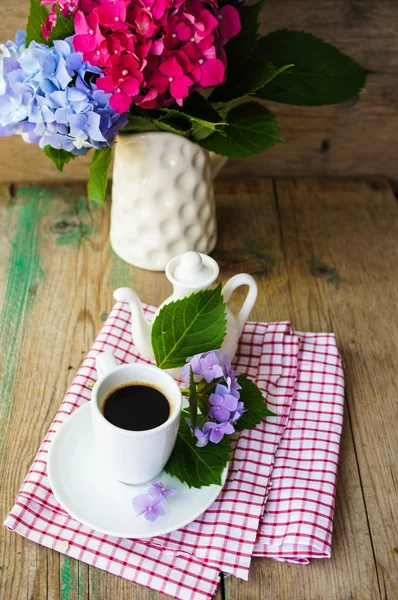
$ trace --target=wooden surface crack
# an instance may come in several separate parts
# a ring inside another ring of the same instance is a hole
[[[388,596],[382,598],[380,577],[379,576],[379,569],[377,561],[375,549],[373,541],[371,527],[368,512],[365,492],[364,491],[360,466],[356,447],[354,431],[353,430],[350,410],[350,406],[347,393],[345,393],[345,401],[346,413],[349,425],[352,438],[354,452],[357,469],[359,480],[360,487],[368,529],[370,542],[375,570],[377,579],[377,583],[379,594],[380,600],[386,600]]]

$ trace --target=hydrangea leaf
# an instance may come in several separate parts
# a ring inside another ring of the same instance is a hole
[[[43,150],[46,156],[50,158],[54,163],[59,172],[62,172],[65,165],[72,160],[76,159],[76,156],[62,149],[56,149],[49,145],[46,145]]]
[[[237,378],[242,389],[240,391],[240,398],[243,402],[245,407],[245,411],[238,421],[234,424],[236,431],[241,431],[247,429],[251,429],[263,421],[268,416],[276,416],[275,413],[271,412],[267,407],[265,399],[262,393],[255,383],[250,378],[245,375],[239,375]]]
[[[150,119],[140,115],[128,114],[128,123],[121,129],[120,133],[133,133],[153,131],[157,131],[159,130],[155,123]]]
[[[240,105],[230,111],[227,115],[228,124],[225,128],[223,135],[217,132],[206,138],[198,141],[201,146],[220,155],[227,156],[233,158],[244,158],[263,151],[276,144],[285,141],[281,135],[279,127],[273,114],[263,106],[255,102],[250,102]]]
[[[180,134],[195,140],[206,137],[215,131],[222,131],[225,124],[225,120],[218,110],[217,110],[204,98],[199,94],[195,92],[184,100],[183,107],[179,108],[177,104],[169,108],[157,109],[146,112],[156,126],[160,129]]]
[[[210,96],[210,101],[216,105],[238,100],[245,97],[253,94],[262,88],[276,77],[294,65],[292,64],[287,64],[277,68],[265,60],[261,60],[261,54],[256,54],[256,60],[247,64],[228,78],[225,84],[218,86]]]
[[[165,305],[155,319],[152,329],[151,340],[157,366],[163,369],[179,367],[184,365],[188,357],[200,353],[220,348],[224,339],[226,330],[226,319],[225,306],[222,295],[221,284],[215,288],[198,292],[184,298]]]
[[[74,23],[73,19],[68,17],[64,16],[60,10],[58,3],[56,5],[56,22],[50,33],[49,41],[52,42],[55,40],[62,40],[68,37],[73,35],[75,33],[74,28]]]
[[[41,43],[47,43],[43,35],[42,30],[42,26],[45,22],[47,14],[45,7],[41,6],[40,3],[41,0],[30,0],[30,6],[28,20],[26,30],[26,46],[28,46],[32,40]]]
[[[229,436],[226,436],[217,444],[209,442],[206,446],[199,448],[196,445],[197,439],[192,433],[185,419],[189,416],[187,411],[182,411],[180,425],[175,446],[168,462],[164,470],[170,475],[175,477],[190,487],[199,488],[213,484],[218,485],[222,485],[222,474],[230,458],[231,452],[231,442]]]
[[[185,137],[189,137],[192,127],[192,123],[186,116],[181,114],[177,111],[168,110],[165,114],[154,121],[156,125],[160,130],[178,134]]]
[[[112,147],[105,147],[101,149],[96,149],[89,169],[89,180],[87,189],[89,198],[98,204],[102,204],[105,200],[109,169],[112,158]]]
[[[241,23],[241,32],[228,41],[225,47],[228,62],[227,71],[227,76],[239,69],[243,64],[247,62],[252,55],[258,38],[258,31],[259,25],[258,20],[259,14],[267,0],[260,0],[253,4],[248,4],[238,1],[232,2],[228,1],[227,4],[233,4],[239,12]]]
[[[299,31],[283,30],[273,32],[258,41],[257,47],[262,56],[266,56],[277,68],[294,60],[295,68],[284,73],[256,93],[256,96],[262,99],[302,106],[316,106],[341,103],[346,101],[357,95],[365,84],[368,71],[335,48],[311,34]]]
[[[189,386],[189,399],[188,397],[189,404],[189,408],[191,427],[192,431],[194,431],[196,426],[198,405],[197,400],[197,396],[196,391],[197,393],[196,385],[193,372],[192,367],[190,367]]]
[[[192,120],[194,120],[203,124],[211,124],[216,125],[223,122],[223,116],[200,94],[194,91],[188,98],[184,99],[183,107],[176,109],[181,113],[182,113]]]

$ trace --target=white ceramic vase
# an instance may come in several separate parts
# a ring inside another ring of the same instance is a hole
[[[213,183],[213,179],[226,161],[223,157],[212,155],[196,144],[178,135],[162,132],[151,132],[142,134],[125,134],[117,137],[113,176],[110,240],[115,253],[128,263],[145,269],[163,271],[168,260],[177,254],[192,250],[207,254],[215,247],[217,235]]]

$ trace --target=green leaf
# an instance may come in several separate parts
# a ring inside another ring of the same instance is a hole
[[[287,64],[277,69],[272,64],[261,59],[261,54],[256,54],[256,61],[250,62],[228,78],[225,84],[218,86],[211,95],[209,100],[213,103],[229,103],[253,94],[264,86],[278,75],[293,66],[293,64]]]
[[[187,358],[195,354],[220,348],[224,339],[226,330],[226,319],[225,306],[222,295],[220,284],[217,288],[201,291],[184,298],[165,305],[160,311],[153,324],[151,338],[154,353],[157,366],[164,369],[184,366]]]
[[[222,123],[224,120],[222,116],[201,94],[194,92],[184,100],[184,104],[179,111],[191,119],[202,124],[209,124],[212,126]]]
[[[166,473],[177,478],[190,487],[198,488],[214,484],[217,485],[222,485],[222,474],[230,458],[231,452],[231,442],[229,436],[225,436],[218,444],[210,443],[206,446],[201,448],[196,447],[197,439],[192,433],[185,420],[188,416],[187,411],[182,411],[180,425],[175,446],[168,462],[165,468]]]
[[[49,145],[47,145],[43,148],[44,154],[48,157],[53,161],[59,172],[62,172],[65,165],[72,160],[76,159],[76,156],[62,149],[56,149]]]
[[[187,137],[189,137],[192,127],[192,123],[185,115],[181,114],[177,111],[169,110],[168,112],[154,121],[157,127],[161,130],[173,133]]]
[[[192,367],[190,367],[189,388],[189,408],[191,425],[190,425],[192,432],[195,429],[197,420],[197,414],[198,406],[196,392],[196,386],[193,372]]]
[[[198,123],[194,123],[191,132],[191,139],[195,141],[199,141],[205,139],[214,133],[215,128],[206,126],[207,125],[202,125]],[[220,127],[215,130],[219,131],[222,136],[223,134],[223,128]]]
[[[247,157],[260,152],[280,142],[284,142],[275,118],[272,113],[263,106],[255,102],[250,102],[238,106],[230,111],[227,116],[228,124],[225,129],[224,136],[217,132],[203,140],[198,140],[198,143],[203,147],[220,155],[227,156],[233,158],[240,158]]]
[[[105,148],[95,150],[91,164],[89,168],[89,175],[90,175],[87,189],[88,191],[88,197],[93,201],[99,204],[103,204],[106,194],[109,167],[112,159],[112,147],[103,147]]]
[[[258,47],[262,55],[278,68],[287,63],[294,61],[295,69],[282,74],[276,79],[255,94],[258,98],[284,103],[303,106],[317,106],[345,102],[358,94],[365,84],[367,72],[364,68],[329,44],[310,34],[298,31],[286,30],[274,32],[259,40]]]
[[[246,411],[235,424],[236,431],[240,431],[253,428],[264,420],[268,416],[277,416],[267,408],[266,402],[262,393],[255,383],[250,378],[245,375],[239,375],[237,379],[242,388],[240,391],[240,398],[244,403]]]
[[[128,121],[127,125],[123,127],[120,133],[135,133],[153,131],[158,131],[158,128],[155,123],[151,120],[143,116],[128,114]]]
[[[44,24],[47,14],[45,7],[41,6],[40,3],[41,0],[30,0],[30,7],[27,25],[26,30],[26,48],[32,40],[42,43],[47,43],[42,33],[41,26]]]
[[[242,2],[235,2],[233,3],[239,12],[241,23],[241,30],[238,35],[230,39],[225,47],[228,61],[227,72],[227,76],[241,67],[252,56],[258,37],[258,31],[259,25],[258,20],[259,14],[267,0],[259,0],[257,3],[248,5]]]
[[[60,10],[58,3],[56,5],[56,16],[57,14],[56,23],[50,33],[49,41],[52,42],[55,40],[62,40],[74,34],[74,23],[73,19],[68,17],[64,16]]]
[[[189,137],[195,140],[204,138],[216,131],[222,131],[225,124],[225,120],[219,112],[213,107],[199,93],[194,93],[184,100],[184,106],[180,108],[176,104],[171,108],[159,109],[148,111],[149,116],[159,128]]]

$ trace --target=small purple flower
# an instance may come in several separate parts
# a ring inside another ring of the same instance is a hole
[[[233,434],[235,430],[232,424],[228,422],[222,423],[206,422],[203,427],[203,431],[204,435],[209,434],[209,441],[216,444],[220,442],[226,434],[228,435]]]
[[[236,409],[231,415],[230,419],[229,420],[230,423],[235,424],[240,418],[245,411],[244,403],[243,402],[239,402]]]
[[[165,513],[163,506],[161,505],[162,497],[158,496],[152,496],[148,494],[140,494],[132,500],[133,507],[136,512],[136,516],[144,515],[145,519],[153,523],[159,516],[163,516]]]
[[[203,447],[207,445],[209,441],[210,435],[210,430],[206,433],[205,433],[198,427],[196,427],[194,433],[198,441],[197,440],[196,446],[199,447]]]
[[[221,358],[221,364],[223,368],[224,372],[224,378],[226,382],[230,378],[234,381],[236,381],[236,377],[240,374],[232,369],[231,368],[231,362],[226,354],[223,354]],[[239,387],[235,388],[239,390],[240,390],[241,386],[236,382]]]
[[[216,392],[209,395],[209,401],[212,406],[209,413],[210,417],[215,419],[220,422],[224,422],[229,420],[232,412],[236,411],[238,404],[238,398],[230,393],[227,387],[218,383],[214,391]]]
[[[232,374],[226,378],[226,383],[229,393],[239,399],[240,393],[238,392],[242,389],[236,377],[236,375]]]
[[[187,359],[188,362],[182,367],[181,373],[185,387],[189,387],[190,377],[190,371],[191,367],[194,375],[199,375],[201,371],[201,355],[198,354],[194,356]]]
[[[164,499],[168,502],[168,497],[174,496],[177,492],[177,490],[173,488],[165,488],[162,482],[161,481],[151,484],[148,490],[148,495]]]
[[[195,375],[200,376],[205,379],[208,384],[215,379],[223,377],[224,371],[220,363],[217,352],[213,351],[212,352],[204,353],[195,355],[189,358],[187,364],[182,369],[182,375],[185,387],[189,386],[190,367]]]
[[[224,369],[226,376],[228,376],[228,374],[231,368],[231,363],[229,358],[227,354],[224,353],[221,358],[221,363]]]
[[[201,364],[201,371],[206,382],[209,383],[215,379],[223,377],[223,369],[221,365],[216,352],[210,352],[202,355]]]

